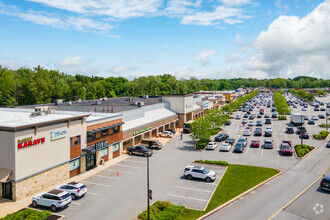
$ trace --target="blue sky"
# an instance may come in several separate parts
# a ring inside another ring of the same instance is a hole
[[[89,0],[0,0],[0,14],[1,38],[0,65],[13,69],[24,66],[32,68],[39,65],[49,69],[56,69],[71,74],[97,75],[106,77],[111,76],[123,76],[130,79],[140,76],[168,73],[180,78],[231,78],[244,77],[267,78],[282,77],[287,78],[299,75],[306,75],[330,79],[330,44],[328,38],[330,34],[330,1],[306,0],[273,1],[239,0]]]

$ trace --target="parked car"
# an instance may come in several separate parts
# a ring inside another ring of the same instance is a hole
[[[320,111],[325,111],[327,109],[324,108],[320,108]]]
[[[309,139],[309,134],[306,132],[302,132],[299,137],[302,139]]]
[[[315,124],[314,120],[309,120],[307,124],[311,125],[315,125]]]
[[[243,153],[244,149],[244,147],[243,143],[239,142],[237,142],[234,149],[234,152],[238,152]]]
[[[267,119],[269,118],[265,119],[265,124],[271,124],[271,119]]]
[[[235,119],[236,118],[237,119],[241,119],[241,115],[236,115]]]
[[[290,140],[282,140],[282,143],[285,143],[289,145],[290,146],[292,146],[292,141]]]
[[[302,108],[302,111],[307,111],[307,108]]]
[[[227,126],[231,125],[231,121],[229,120],[227,120],[225,124]]]
[[[248,113],[244,114],[243,118],[248,118],[250,116],[247,114]]]
[[[304,116],[304,120],[309,120],[308,116]]]
[[[226,143],[228,143],[232,145],[235,143],[235,139],[231,138],[227,138],[225,142]]]
[[[215,142],[209,142],[206,147],[207,150],[213,150],[217,148],[217,143]]]
[[[242,124],[247,124],[248,120],[245,118],[242,120]]]
[[[263,126],[263,125],[262,121],[257,121],[256,124],[256,126]]]
[[[294,132],[294,131],[293,127],[287,127],[286,129],[286,133],[289,134],[293,134]]]
[[[254,147],[258,148],[260,145],[260,141],[258,140],[252,140],[250,146],[250,147]]]
[[[87,192],[87,186],[86,188],[85,184],[78,182],[68,182],[70,183],[60,185],[54,188],[55,189],[62,190],[68,192],[71,196],[74,201],[77,198],[84,196]]]
[[[262,116],[263,115],[259,114],[258,113],[257,118],[262,118]]]
[[[35,208],[39,206],[41,206],[50,207],[51,211],[55,212],[58,208],[62,208],[65,207],[71,203],[72,199],[69,193],[65,191],[56,189],[54,189],[48,192],[42,193],[41,193],[37,195],[32,198],[32,206]]]
[[[264,140],[263,148],[266,149],[273,149],[273,141],[269,139],[265,139],[267,140]]]
[[[330,139],[327,143],[326,147],[330,148]]]
[[[287,155],[291,156],[293,155],[293,151],[292,147],[288,144],[286,143],[282,143],[280,147],[280,151],[282,155]]]
[[[269,114],[265,114],[264,118],[269,118]]]
[[[243,137],[239,138],[237,143],[242,143],[244,148],[245,147],[246,147],[248,143],[247,138],[246,137]]]
[[[226,142],[222,144],[220,150],[221,151],[230,151],[230,150],[232,146],[230,143],[226,143]]]
[[[318,114],[318,118],[321,119],[325,119],[325,116],[320,114],[319,116]]]
[[[140,145],[138,145],[134,147],[129,147],[127,148],[128,154],[132,154],[141,155],[145,157],[149,156],[150,157],[153,153],[153,152],[150,148],[149,150],[146,146]]]
[[[159,135],[160,137],[167,138],[172,138],[173,137],[173,133],[169,131],[162,131],[164,132],[160,132]]]
[[[228,138],[229,138],[229,135],[225,133],[224,133],[217,135],[214,140],[215,142],[219,142],[224,141]]]
[[[312,116],[312,118],[310,119],[315,120],[319,120],[319,117],[317,116]]]
[[[202,166],[197,166],[189,165],[187,166],[186,166],[184,171],[184,175],[187,179],[191,180],[194,178],[199,179],[203,179],[207,182],[210,182],[215,180],[216,179],[216,175],[214,171],[211,171],[207,169]]]
[[[302,132],[306,132],[306,128],[301,126],[300,125],[297,129],[297,134],[301,134]]]
[[[172,132],[174,136],[176,134],[176,130],[174,129],[167,129],[166,131]]]
[[[255,130],[254,135],[257,136],[262,136],[262,129],[257,127]]]
[[[148,147],[146,148],[154,149],[158,149],[158,150],[162,148],[163,146],[163,145],[159,140],[155,139],[144,139],[141,141],[141,145]]]
[[[249,121],[248,124],[248,126],[254,126],[254,122],[253,121]]]
[[[249,136],[253,133],[251,131],[246,129],[243,134],[245,136]]]
[[[320,183],[320,188],[324,190],[330,191],[330,175],[324,175]]]

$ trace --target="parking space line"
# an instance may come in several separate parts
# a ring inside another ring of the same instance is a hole
[[[112,179],[117,180],[123,180],[121,178],[113,177],[106,176],[100,175],[93,175],[99,177]]]
[[[263,155],[263,151],[264,149],[261,145],[261,158]]]
[[[129,162],[141,164],[146,164],[146,162],[137,161],[131,160],[126,159],[126,160],[123,161]]]
[[[83,204],[79,203],[73,201],[70,203],[81,206]]]
[[[87,181],[82,181],[82,182],[90,184],[102,186],[107,187],[112,187],[109,185],[101,184]]]
[[[131,168],[138,169],[141,167],[132,166],[120,164],[114,164],[114,166],[119,166]]]
[[[119,170],[113,170],[107,169],[104,171],[108,171],[116,173],[117,172],[129,174],[132,174],[132,172],[123,171]]]
[[[184,189],[190,190],[203,192],[212,193],[212,191],[207,190],[195,189],[186,187],[176,186],[174,187]]]
[[[247,149],[245,155],[247,155],[250,147],[248,146],[246,146]]]
[[[278,159],[279,157],[279,145],[277,143],[276,147],[277,145],[277,153],[276,151],[277,154]]]
[[[96,196],[99,194],[89,192],[87,194],[93,195]]]
[[[194,200],[199,201],[207,202],[208,200],[201,199],[189,197],[182,196],[170,194],[166,194],[169,196],[181,198]]]

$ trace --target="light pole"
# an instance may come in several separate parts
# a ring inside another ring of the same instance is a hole
[[[301,132],[300,136],[301,134],[300,140],[301,138],[301,149],[303,146],[303,137]],[[304,115],[301,115],[301,120],[303,126],[304,124]]]
[[[147,198],[148,214],[148,220],[150,220],[150,197],[152,200],[152,192],[149,188],[149,155],[147,155]]]
[[[326,118],[325,116],[326,122],[326,131],[328,131],[328,108],[329,110],[328,105],[329,107],[330,103],[326,103]],[[330,115],[330,114],[329,113],[329,115]]]

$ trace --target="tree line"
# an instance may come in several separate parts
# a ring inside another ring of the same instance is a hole
[[[267,79],[259,80],[250,78],[222,79],[198,79],[193,77],[189,79],[178,79],[170,74],[143,76],[134,79],[130,81],[123,77],[101,77],[97,76],[73,75],[68,74],[54,70],[48,70],[39,66],[34,68],[21,68],[17,70],[11,70],[4,67],[0,66],[0,106],[12,107],[19,105],[24,105],[50,103],[57,99],[63,99],[66,101],[95,99],[103,97],[118,97],[129,96],[152,95],[164,95],[178,93],[190,93],[202,90],[232,90],[237,88],[254,87],[263,86],[267,88],[317,88],[330,86],[330,80],[326,80],[303,76],[298,77],[291,79]]]

